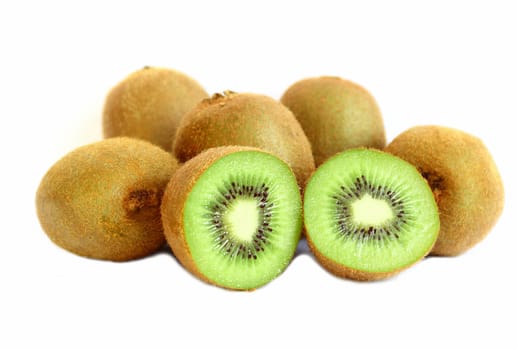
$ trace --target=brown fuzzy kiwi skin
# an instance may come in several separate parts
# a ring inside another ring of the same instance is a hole
[[[314,245],[310,238],[310,235],[306,235],[307,242],[310,249],[314,255],[317,261],[328,271],[334,275],[338,277],[350,279],[358,281],[374,281],[379,280],[386,279],[393,276],[397,274],[408,267],[401,269],[388,272],[368,272],[350,268],[341,264],[340,264],[320,253]]]
[[[41,226],[50,239],[59,246],[77,255],[95,259],[118,261],[126,261],[147,256],[162,247],[165,242],[160,214],[161,197],[168,181],[177,167],[177,163],[171,154],[154,145],[145,141],[122,137],[116,137],[80,147],[69,153],[54,164],[44,176],[36,192],[36,210]]]
[[[416,264],[418,261],[412,264],[399,269],[387,272],[368,272],[355,269],[340,264],[320,253],[311,240],[309,235],[306,235],[307,242],[310,249],[319,263],[328,271],[334,275],[340,277],[360,281],[375,281],[387,279],[394,276]],[[423,255],[428,256],[430,251]]]
[[[103,132],[105,138],[120,136],[127,136],[146,140],[159,146],[167,151],[171,151],[171,144],[182,116],[195,106],[201,100],[208,97],[207,93],[198,82],[181,72],[166,68],[146,66],[142,69],[135,71],[111,89],[106,98],[103,113]]]
[[[289,87],[281,98],[281,102],[291,110],[301,125],[311,144],[316,166],[318,166],[333,155],[350,148],[363,147],[382,149],[386,144],[386,138],[382,115],[374,97],[363,87],[351,81],[337,77],[324,76],[300,80]]]
[[[260,148],[276,156],[288,164],[292,169],[297,179],[300,189],[304,187],[306,181],[315,169],[310,143],[296,118],[287,108],[273,98],[263,95],[247,93],[236,93],[227,91],[223,94],[215,94],[212,98],[204,100],[182,118],[173,145],[173,153],[180,162],[184,162],[208,148],[231,145],[236,145]]]
[[[206,150],[183,164],[173,175],[165,190],[161,206],[161,213],[165,237],[173,253],[182,265],[191,273],[207,283],[227,289],[233,289],[225,286],[221,286],[201,273],[192,257],[187,243],[183,226],[184,209],[186,201],[192,189],[195,185],[199,177],[217,160],[226,155],[236,152],[250,150],[264,152],[256,148],[241,146],[223,146]]]
[[[503,183],[495,163],[487,148],[479,138],[459,130],[441,126],[431,125],[425,125],[411,128],[400,134],[384,150],[415,165],[430,185],[438,205],[440,218],[440,230],[438,239],[430,255],[449,256],[456,256],[465,252],[484,239],[495,224],[502,212],[504,204],[504,192]]]

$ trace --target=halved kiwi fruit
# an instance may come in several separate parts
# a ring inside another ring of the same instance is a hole
[[[161,67],[151,67],[147,66],[132,73],[111,89],[106,98],[103,113],[103,132],[105,138],[121,136],[126,136],[146,140],[161,147],[167,151],[171,151],[171,144],[182,116],[203,99],[208,97],[207,93],[199,83],[185,74],[175,70]]]
[[[231,145],[247,146],[260,148],[275,155],[287,163],[293,170],[301,188],[305,187],[305,182],[315,168],[310,143],[300,125],[292,113],[279,102],[268,96],[248,93],[236,93],[228,91],[223,94],[215,94],[212,98],[204,100],[183,117],[174,140],[173,152],[180,162],[184,162],[208,148]]]
[[[209,149],[186,162],[171,178],[164,195],[161,210],[165,236],[175,256],[189,271],[203,280],[221,287],[239,290],[252,290],[264,285],[280,274],[290,262],[295,252],[302,226],[301,207],[301,197],[294,175],[288,165],[276,157],[259,149],[231,146]]]
[[[98,259],[117,261],[124,261],[143,257],[152,253],[165,244],[160,215],[160,205],[163,192],[170,178],[177,167],[177,162],[170,154],[157,146],[145,141],[123,137],[116,137],[80,147],[66,155],[53,165],[43,177],[36,194],[36,205],[38,217],[42,227],[51,240],[61,247],[78,255]]]
[[[429,183],[437,201],[440,213],[441,227],[439,237],[431,253],[435,255],[448,256],[454,256],[465,252],[485,238],[500,216],[504,205],[504,192],[503,183],[495,163],[488,149],[480,139],[463,131],[441,126],[428,125],[413,127],[400,134],[384,149],[416,166]]]
[[[319,262],[327,269],[336,275],[358,280],[375,280],[388,277],[410,266],[421,259],[430,251],[438,236],[439,226],[438,210],[429,186],[414,166],[399,158],[381,151],[366,149],[351,149],[334,156],[319,167],[310,179],[304,193],[304,219],[308,244]]]
[[[331,156],[347,149],[359,147],[368,147],[382,149],[386,143],[385,131],[381,112],[373,96],[363,87],[351,81],[339,77],[323,76],[300,80],[289,87],[282,96],[281,102],[291,110],[301,125],[311,144],[316,166],[318,166]]]

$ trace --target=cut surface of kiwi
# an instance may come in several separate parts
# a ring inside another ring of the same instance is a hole
[[[301,233],[301,197],[295,177],[288,165],[275,156],[256,149],[229,146],[210,149],[189,160],[172,178],[167,187],[162,204],[162,216],[166,238],[174,254],[187,269],[205,281],[228,289],[251,290],[268,283],[285,269],[293,257]]]
[[[353,149],[341,153],[331,158],[321,165],[310,179],[304,193],[304,216],[308,245],[322,265],[334,274],[359,280],[371,280],[384,278],[392,275],[418,261],[430,251],[437,238],[439,227],[438,210],[431,191],[425,180],[412,165],[394,156],[380,151],[364,149]]]

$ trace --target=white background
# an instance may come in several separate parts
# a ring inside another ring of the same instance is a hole
[[[352,2],[339,1],[247,2],[214,1],[204,4],[193,1],[81,3],[47,1],[4,1],[0,6],[0,95],[2,179],[0,253],[0,349],[66,348],[71,349],[113,349],[220,348],[224,349],[297,348],[345,349],[377,348],[422,349],[481,348],[517,349],[515,266],[516,228],[510,221],[515,218],[515,120],[517,116],[517,15],[511,1],[416,1]],[[148,64],[179,69],[199,81],[211,94],[225,89],[261,93],[278,98],[289,85],[305,77],[334,74],[357,82],[371,91],[382,109],[389,141],[412,125],[437,124],[459,128],[482,138],[491,151],[505,180],[506,202],[504,214],[485,241],[458,258],[429,258],[386,282],[361,283],[335,278],[323,270],[303,246],[284,274],[256,292],[231,292],[204,284],[187,273],[167,251],[130,263],[114,263],[84,259],[66,252],[51,243],[38,224],[33,200],[39,181],[52,164],[73,148],[101,139],[101,112],[107,90],[128,74]]]

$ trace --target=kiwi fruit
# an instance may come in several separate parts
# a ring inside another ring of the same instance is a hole
[[[311,144],[316,167],[321,164],[332,155],[350,148],[363,147],[382,149],[386,144],[385,130],[380,110],[373,96],[363,87],[353,82],[337,77],[324,76],[300,80],[289,87],[281,98],[281,102],[291,110],[301,125]]]
[[[356,280],[378,280],[392,276],[422,259],[430,251],[438,236],[440,224],[438,210],[430,188],[425,180],[413,165],[388,153],[372,149],[359,148],[344,151],[330,158],[318,168],[308,182],[304,195],[304,220],[308,245],[321,265],[335,275]]]
[[[504,192],[502,180],[495,163],[488,149],[480,139],[463,131],[441,126],[428,125],[413,127],[400,134],[387,146],[385,150],[415,165],[427,180],[432,189],[439,207],[441,226],[439,237],[431,253],[435,255],[446,256],[455,256],[463,253],[482,240],[496,223],[503,209],[504,201]]]
[[[142,69],[135,71],[111,89],[106,98],[103,113],[103,132],[105,138],[121,136],[126,136],[146,140],[161,147],[167,151],[171,151],[171,144],[180,121],[184,114],[194,107],[197,103],[208,96],[207,92],[194,80],[188,76],[178,71],[166,68],[146,66]]]
[[[283,160],[292,168],[297,178],[300,187],[304,187],[306,180],[315,169],[314,161],[311,150],[310,144],[299,123],[290,111],[279,102],[268,96],[248,93],[236,93],[227,91],[223,94],[215,94],[212,98],[204,100],[184,116],[177,131],[173,146],[173,152],[180,162],[184,162],[206,149],[219,146],[234,145],[246,146],[259,148],[271,153]]]
[[[59,246],[78,255],[90,258],[117,261],[125,261],[146,256],[163,246],[165,242],[160,214],[161,197],[168,181],[177,167],[177,163],[170,153],[146,141],[124,137],[116,137],[80,147],[61,158],[45,174],[37,190],[36,197],[36,209],[41,226],[51,240]]]
[[[188,161],[173,175],[165,191],[161,208],[165,236],[175,256],[186,269],[203,281],[228,289],[239,290],[253,290],[269,282],[277,276],[288,266],[295,252],[300,236],[302,224],[301,208],[301,197],[295,177],[288,165],[275,156],[255,148],[236,146],[224,146],[206,150]]]

